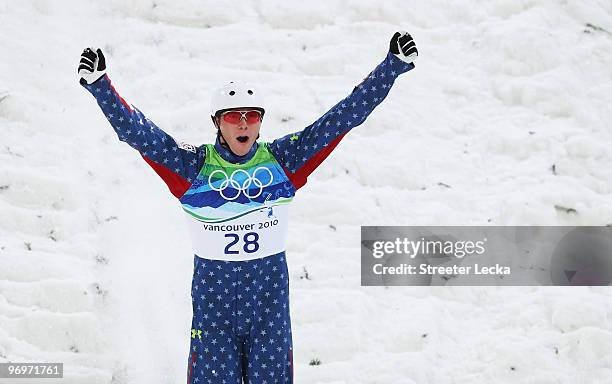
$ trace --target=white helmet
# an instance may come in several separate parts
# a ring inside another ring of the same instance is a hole
[[[249,83],[237,82],[233,81],[216,90],[212,95],[211,100],[211,117],[215,117],[217,113],[225,110],[239,108],[252,108],[262,111],[262,117],[265,111],[264,106],[264,101],[260,91],[255,87]]]

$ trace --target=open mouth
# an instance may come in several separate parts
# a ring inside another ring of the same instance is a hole
[[[248,141],[249,137],[247,136],[240,136],[236,138],[239,142],[244,143],[246,143]]]

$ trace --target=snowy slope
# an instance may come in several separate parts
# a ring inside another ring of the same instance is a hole
[[[97,2],[91,1],[0,1],[0,361],[64,361],[66,383],[185,383],[191,309],[189,291],[193,259],[178,203],[135,151],[119,142],[91,96],[77,84],[76,68],[82,48],[96,44],[106,51],[110,75],[120,93],[175,138],[197,144],[215,139],[208,114],[209,90],[230,78],[264,84],[270,97],[261,139],[268,140],[305,127],[348,93],[384,57],[390,36],[397,28],[410,31],[420,50],[417,68],[399,79],[388,97],[364,125],[353,131],[300,191],[293,206],[288,248],[296,383],[607,383],[612,381],[612,291],[606,288],[512,288],[426,287],[362,288],[359,284],[359,229],[361,225],[597,225],[612,223],[612,164],[610,127],[612,120],[612,3],[605,1],[401,1],[235,2],[147,0]],[[321,366],[308,365],[312,358],[321,359]],[[575,215],[554,207],[575,208]]]

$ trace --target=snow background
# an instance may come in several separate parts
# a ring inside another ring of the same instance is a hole
[[[195,144],[213,141],[214,131],[208,115],[209,91],[229,79],[249,80],[266,86],[269,107],[262,129],[262,141],[304,128],[352,90],[384,58],[392,32],[403,28],[412,34],[421,53],[415,69],[400,78],[383,104],[342,142],[293,203],[288,245],[296,383],[607,383],[612,381],[612,292],[607,288],[398,287],[385,289],[359,287],[359,225],[604,225],[612,222],[612,165],[610,125],[612,121],[612,3],[605,1],[358,1],[276,2],[267,0],[234,2],[149,0],[78,1],[0,0],[0,343],[0,361],[56,361],[65,363],[65,379],[40,382],[137,384],[185,382],[191,313],[190,286],[193,260],[182,211],[163,183],[135,151],[120,143],[91,96],[78,84],[76,69],[82,48],[93,45],[105,50],[110,76],[120,94],[175,138]],[[554,206],[576,209],[574,215]],[[316,357],[322,365],[308,365]]]

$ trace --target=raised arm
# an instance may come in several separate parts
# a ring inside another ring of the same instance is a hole
[[[357,86],[353,89],[352,93],[338,103],[313,123],[301,131],[287,135],[272,142],[269,146],[272,153],[283,166],[287,174],[297,189],[301,188],[306,182],[308,177],[322,162],[331,152],[345,135],[353,128],[363,123],[373,110],[385,99],[397,77],[415,67],[413,63],[418,54],[416,47],[410,35],[404,32],[396,32],[390,41],[390,49],[385,59]]]
[[[205,159],[205,150],[203,146],[199,148],[188,144],[178,143],[170,136],[152,122],[139,110],[127,102],[118,94],[106,72],[106,64],[104,55],[100,49],[95,50],[88,48],[83,51],[78,71],[81,77],[80,82],[95,98],[102,111],[121,141],[125,142],[138,151],[144,159],[166,183],[173,194],[179,198],[186,192],[197,175]]]

